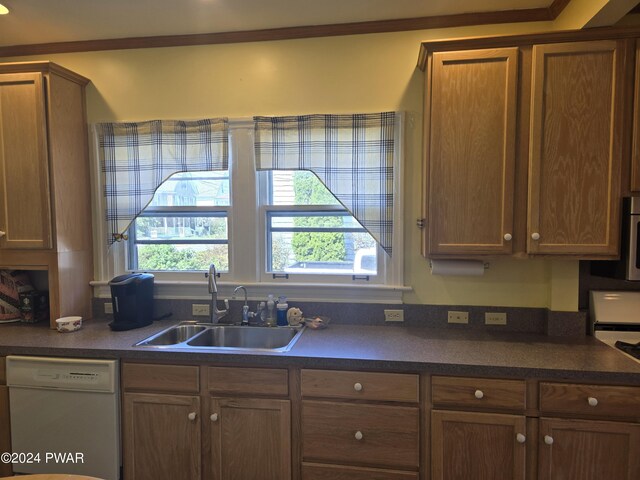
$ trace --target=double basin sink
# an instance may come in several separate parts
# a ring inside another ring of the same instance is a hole
[[[191,349],[200,351],[204,350],[226,350],[286,352],[291,349],[304,330],[305,326],[267,327],[243,326],[199,323],[192,321],[185,321],[157,333],[135,344],[134,346],[151,347],[159,349],[172,348]]]

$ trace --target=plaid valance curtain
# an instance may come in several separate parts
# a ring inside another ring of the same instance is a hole
[[[96,125],[98,140],[98,153],[101,165],[103,192],[105,198],[108,244],[127,238],[124,233],[132,222],[151,201],[156,190],[171,175],[178,172],[220,170],[228,170],[228,122],[226,118],[189,121],[158,120],[135,123],[102,123]]]
[[[255,127],[255,149],[257,170],[309,170],[315,173],[324,184],[343,205],[378,242],[388,254],[392,252],[393,209],[393,168],[396,115],[393,111],[370,114],[346,114],[328,115],[320,114],[278,117],[254,117]]]

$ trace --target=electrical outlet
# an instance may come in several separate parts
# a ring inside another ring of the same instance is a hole
[[[507,314],[504,312],[485,312],[485,325],[507,325]]]
[[[210,305],[206,304],[192,304],[192,315],[195,316],[209,316],[210,314]]]
[[[391,310],[385,309],[384,312],[385,318],[385,322],[403,322],[404,320],[404,311],[402,310]]]
[[[113,304],[110,302],[104,304],[104,313],[107,314],[113,314]]]
[[[448,323],[464,324],[468,324],[468,312],[458,311],[448,311]]]

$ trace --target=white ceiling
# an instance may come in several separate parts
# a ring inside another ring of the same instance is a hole
[[[285,27],[319,25],[434,16],[493,11],[539,8],[547,8],[553,0],[298,0],[0,0],[10,11],[9,15],[0,16],[0,46],[19,45],[86,40],[255,30]]]

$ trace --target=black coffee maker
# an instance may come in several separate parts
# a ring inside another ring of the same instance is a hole
[[[153,296],[154,276],[146,273],[133,273],[115,277],[109,283],[111,291],[113,309],[114,321],[109,324],[112,330],[117,331],[121,331],[133,329],[148,325],[153,322]]]

